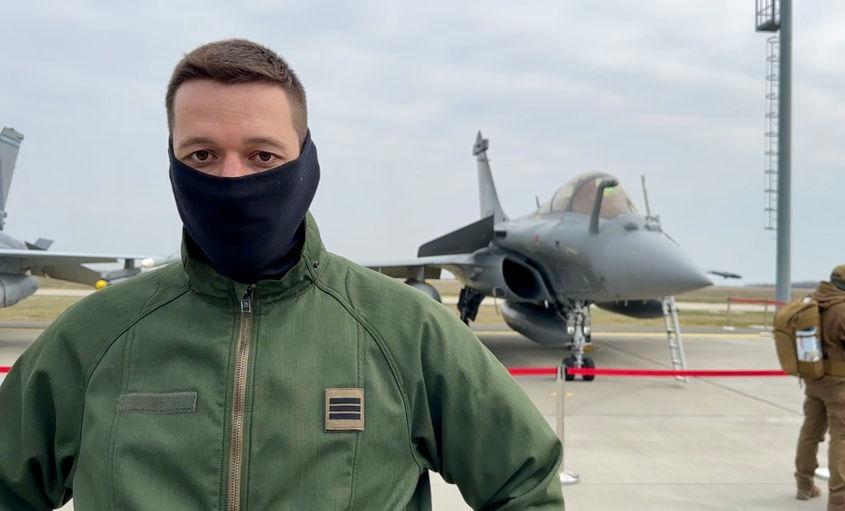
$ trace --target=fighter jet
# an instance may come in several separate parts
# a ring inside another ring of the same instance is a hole
[[[53,241],[39,238],[35,243],[24,242],[14,238],[3,232],[6,215],[6,205],[18,152],[25,136],[12,128],[5,127],[0,132],[0,307],[8,307],[34,294],[39,284],[31,275],[46,276],[101,287],[120,279],[127,278],[140,272],[140,268],[135,266],[135,260],[143,261],[147,256],[135,256],[55,252],[48,251]],[[108,272],[99,272],[83,266],[83,263],[101,263],[118,262],[124,260],[124,268]]]
[[[500,310],[505,321],[511,328],[538,343],[569,346],[573,353],[563,361],[567,367],[595,367],[593,360],[585,354],[591,341],[590,304],[618,313],[639,318],[664,316],[662,298],[711,285],[711,281],[661,228],[658,216],[641,215],[616,178],[604,173],[589,173],[578,176],[560,188],[533,212],[514,219],[509,218],[501,207],[487,156],[489,144],[479,131],[472,150],[477,161],[481,219],[420,246],[416,259],[366,265],[391,277],[406,278],[406,283],[440,301],[439,293],[425,279],[438,279],[445,268],[463,284],[458,303],[461,320],[468,322],[474,320],[484,296],[503,300]]]

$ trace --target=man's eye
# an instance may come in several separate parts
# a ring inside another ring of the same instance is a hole
[[[201,151],[196,151],[193,155],[196,160],[199,161],[203,162],[207,161],[210,157],[211,155],[209,151],[205,150],[199,150]]]
[[[272,153],[262,151],[258,153],[258,158],[263,162],[268,162],[272,160],[274,156]]]

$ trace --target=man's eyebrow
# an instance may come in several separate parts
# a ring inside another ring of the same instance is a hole
[[[251,137],[244,140],[244,144],[249,145],[267,145],[272,146],[281,150],[287,150],[287,146],[282,142],[271,137]],[[183,150],[188,147],[195,145],[215,145],[214,139],[198,136],[189,137],[180,142],[178,146],[178,150]]]
[[[193,145],[211,145],[215,143],[212,139],[204,137],[189,137],[179,143],[178,149],[181,150]]]
[[[279,149],[283,150],[287,150],[287,146],[282,142],[273,138],[269,137],[251,137],[244,141],[246,145],[266,145],[273,146]]]

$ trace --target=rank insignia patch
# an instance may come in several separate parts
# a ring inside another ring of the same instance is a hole
[[[364,431],[364,393],[362,388],[330,388],[325,390],[325,431]]]

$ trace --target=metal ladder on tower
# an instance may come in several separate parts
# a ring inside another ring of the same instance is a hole
[[[779,35],[774,35],[767,38],[766,71],[766,104],[764,142],[764,181],[765,205],[764,210],[766,217],[765,230],[777,232],[778,174],[778,164],[779,154],[778,150],[779,82]]]
[[[673,370],[686,370],[686,364],[682,337],[678,315],[678,310],[673,296],[663,297],[662,306],[666,329],[668,346]],[[684,376],[676,376],[676,380],[686,382],[689,380]]]

